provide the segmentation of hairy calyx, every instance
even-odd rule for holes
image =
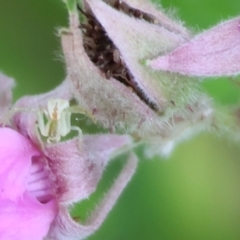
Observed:
[[[101,71],[105,75],[106,79],[110,79],[112,77],[129,87],[137,94],[139,98],[147,104],[152,110],[157,110],[157,107],[155,103],[150,101],[143,91],[137,85],[133,80],[133,76],[125,64],[120,52],[113,43],[105,30],[93,14],[89,11],[83,11],[79,5],[78,7],[79,11],[85,16],[85,23],[80,23],[80,29],[82,30],[83,36],[84,47],[86,52],[90,59]],[[142,19],[147,21],[154,24],[154,19],[147,14],[135,9],[129,7],[127,4],[120,1],[116,1],[113,5],[114,8],[136,18]]]

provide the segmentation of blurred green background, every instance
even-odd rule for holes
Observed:
[[[94,240],[182,240],[240,240],[240,151],[238,145],[212,135],[202,133],[201,135],[179,145],[168,160],[160,159],[145,160],[142,156],[136,174],[99,231],[89,239]],[[0,0],[0,69],[17,80],[17,86],[14,91],[14,100],[24,95],[45,92],[58,85],[65,76],[64,64],[60,59],[60,42],[56,34],[57,27],[67,26],[67,14],[64,4],[59,0]],[[240,15],[240,0],[162,0],[163,7],[176,9],[179,17],[191,28],[197,31],[208,28],[224,19]],[[226,106],[240,101],[240,88],[232,84],[226,79],[204,81],[203,87],[217,102]],[[120,161],[116,161],[109,166],[97,192],[87,201],[83,202],[73,213],[83,218],[90,212],[104,192],[109,187],[120,168]]]

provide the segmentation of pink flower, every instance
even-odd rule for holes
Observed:
[[[179,46],[171,52],[165,55],[162,55],[148,63],[153,69],[178,73],[190,76],[199,76],[203,77],[212,76],[233,76],[240,73],[240,19],[239,17],[226,21],[219,24],[208,30],[201,33],[186,43]]]
[[[31,141],[17,132],[9,128],[0,128],[0,162],[1,166],[0,171],[0,239],[14,240],[19,239],[30,240],[34,239],[39,240],[46,236],[50,228],[50,225],[57,215],[58,209],[58,205],[50,176],[44,167],[45,163],[40,151],[35,147]]]
[[[89,135],[83,135],[82,140],[77,137],[67,141],[48,144],[40,141],[36,131],[37,116],[36,111],[30,111],[34,108],[40,111],[46,107],[46,103],[50,98],[59,97],[69,99],[71,95],[67,82],[65,82],[54,90],[46,94],[23,97],[12,108],[20,110],[23,106],[26,111],[14,112],[8,124],[12,127],[0,127],[0,134],[0,216],[0,238],[10,240],[46,239],[53,240],[83,239],[92,234],[99,228],[114,205],[123,190],[135,172],[137,161],[136,156],[132,153],[127,160],[123,169],[103,199],[92,213],[86,223],[80,223],[73,220],[68,212],[72,204],[87,198],[94,192],[106,166],[113,157],[116,151],[132,143],[131,137],[124,135],[109,134]],[[11,81],[7,77],[0,75],[0,86]],[[3,104],[1,102],[0,106],[8,107],[10,105],[11,97]],[[2,119],[10,114],[3,112]],[[10,93],[11,86],[8,89]]]

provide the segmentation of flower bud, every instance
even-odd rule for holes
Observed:
[[[145,60],[170,52],[178,46],[187,42],[190,38],[188,31],[178,22],[169,18],[163,11],[146,1],[113,1],[85,0],[83,4],[83,9],[79,8],[81,22],[76,10],[70,11],[70,28],[60,30],[62,44],[68,75],[74,94],[80,105],[93,114],[98,123],[112,131],[129,133],[139,138],[158,138],[160,144],[178,136],[179,129],[184,129],[194,125],[193,123],[202,122],[211,110],[209,102],[198,90],[197,82],[187,77],[166,73],[154,71],[144,64]]]

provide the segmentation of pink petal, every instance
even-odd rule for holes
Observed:
[[[49,201],[43,204],[38,201],[33,195],[27,192],[27,185],[30,174],[30,169],[32,162],[32,157],[40,155],[39,151],[33,145],[30,140],[29,140],[17,132],[9,128],[0,128],[0,162],[1,166],[0,171],[0,239],[13,240],[17,239],[20,240],[29,240],[31,239],[42,240],[44,236],[48,233],[50,226],[58,211],[58,205],[55,199]]]
[[[109,135],[90,135],[88,136],[84,135],[83,142],[81,143],[78,138],[65,142],[49,146],[44,149],[45,154],[48,158],[51,169],[56,177],[57,193],[60,202],[71,203],[79,201],[88,197],[96,188],[104,169],[115,151],[120,148],[131,143],[131,140],[129,136],[112,135],[108,134]]]
[[[45,204],[39,203],[36,199],[25,193],[22,197],[15,201],[5,199],[0,201],[0,239],[5,240],[42,240],[47,234],[49,230],[50,226],[56,215],[58,210],[56,201],[53,200]]]
[[[178,48],[169,54],[164,56],[161,56],[147,63],[154,69],[180,73],[184,75],[203,76],[220,76],[224,75],[226,76],[235,75],[240,73],[240,17],[222,23],[200,34],[187,43]]]
[[[6,198],[10,199],[14,199],[20,195],[23,194],[26,189],[27,181],[27,177],[28,177],[31,164],[31,158],[35,155],[40,155],[39,151],[35,148],[29,140],[17,132],[9,128],[0,128],[0,166],[1,164],[0,171],[0,200]]]
[[[89,236],[93,234],[101,225],[115,204],[123,190],[125,188],[135,172],[137,164],[137,158],[135,154],[130,154],[130,156],[127,160],[122,170],[116,179],[107,193],[105,194],[103,199],[98,203],[96,207],[84,224],[79,223],[73,220],[70,215],[68,210],[65,205],[60,205],[58,215],[52,225],[48,236],[50,239],[65,240],[78,240],[85,239]]]

